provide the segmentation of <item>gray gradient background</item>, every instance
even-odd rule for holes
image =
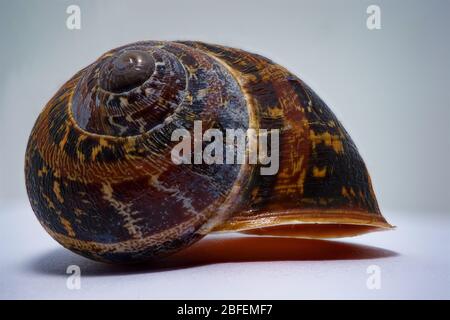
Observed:
[[[93,61],[105,51],[120,45],[140,40],[200,40],[237,47],[262,54],[283,65],[307,82],[329,105],[352,136],[369,168],[381,209],[409,212],[439,212],[447,215],[450,211],[450,169],[450,44],[448,33],[450,29],[450,1],[365,1],[361,0],[343,1],[205,1],[8,1],[0,0],[1,71],[0,82],[0,202],[27,202],[23,173],[25,147],[32,125],[43,106],[63,83],[77,71]],[[374,3],[381,7],[382,30],[369,31],[366,27],[366,7]],[[66,7],[77,3],[81,8],[82,30],[66,30]]]

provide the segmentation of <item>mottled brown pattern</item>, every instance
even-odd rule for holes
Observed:
[[[390,227],[380,213],[366,167],[349,135],[323,101],[301,80],[282,67],[264,57],[237,49],[197,42],[144,41],[111,50],[78,73],[61,88],[45,107],[37,120],[29,139],[26,155],[25,170],[27,190],[33,210],[46,231],[65,247],[93,259],[112,262],[129,262],[149,259],[169,254],[191,244],[211,231],[242,231],[247,233],[298,236],[346,236]],[[172,131],[182,127],[192,132],[194,120],[203,120],[203,132],[209,128],[245,130],[249,128],[280,129],[280,169],[276,175],[262,176],[258,165],[240,164],[215,165],[197,164],[177,166],[171,162],[170,151],[177,142],[170,141]],[[130,51],[141,52],[152,62],[150,78],[134,88],[121,92],[115,83],[114,92],[107,92],[108,84],[101,74],[111,75],[116,57]],[[294,227],[301,224],[317,224],[314,231]],[[338,227],[343,225],[360,226],[348,233]]]
[[[332,213],[325,222],[332,223],[347,222],[358,223],[348,217],[356,214],[361,223],[367,223],[382,227],[388,226],[379,210],[367,170],[353,142],[343,127],[323,101],[305,84],[298,78],[266,58],[237,49],[194,42],[187,43],[217,57],[235,71],[244,91],[251,95],[252,105],[258,114],[258,124],[266,128],[279,128],[282,132],[280,144],[280,172],[274,177],[255,176],[252,186],[248,188],[249,192],[246,200],[232,217],[216,228],[216,231],[227,231],[269,226],[278,223],[292,223],[292,217],[301,222],[319,222],[307,219],[310,215]]]

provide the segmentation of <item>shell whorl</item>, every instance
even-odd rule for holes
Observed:
[[[35,125],[29,144],[26,170],[29,180],[27,184],[33,207],[42,221],[47,221],[46,228],[53,236],[76,234],[79,240],[93,243],[135,241],[135,248],[145,247],[140,239],[145,239],[146,247],[154,251],[170,251],[170,240],[177,243],[177,248],[205,234],[232,212],[237,194],[233,189],[235,183],[249,174],[237,164],[213,165],[174,165],[170,157],[170,151],[179,141],[171,141],[171,133],[177,129],[193,130],[194,120],[202,120],[203,132],[209,128],[248,128],[248,106],[238,82],[217,60],[199,50],[179,43],[163,42],[141,42],[110,51],[72,78],[49,103]],[[147,62],[154,62],[153,72],[148,78],[138,77],[139,81],[131,81],[135,86],[124,91],[112,92],[110,84],[116,85],[112,79],[118,75],[111,73],[115,60],[131,53],[148,54]],[[54,211],[70,216],[69,211],[81,212],[79,216],[63,218]],[[60,237],[63,245],[72,247],[69,240]],[[31,190],[39,185],[41,197]],[[115,215],[122,216],[123,221],[117,225]],[[37,172],[44,168],[46,172],[44,177]],[[55,182],[49,185],[41,179]],[[53,191],[56,184],[58,195]],[[110,75],[106,81],[102,76]]]
[[[146,133],[155,127],[159,126],[172,115],[186,97],[188,83],[186,70],[177,56],[166,48],[160,48],[150,43],[140,43],[123,48],[119,48],[105,54],[85,70],[74,91],[72,102],[72,110],[75,120],[79,126],[89,132],[98,134],[124,137]],[[145,67],[139,68],[132,64],[121,71],[118,66],[125,64],[122,59],[129,59],[134,55],[145,59],[143,63]]]

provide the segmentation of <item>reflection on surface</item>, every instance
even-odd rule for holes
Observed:
[[[221,238],[205,238],[192,246],[173,255],[156,262],[152,262],[135,265],[112,265],[95,262],[79,256],[63,248],[57,248],[33,260],[29,266],[33,272],[66,276],[65,271],[68,265],[75,264],[80,266],[84,276],[119,275],[150,272],[159,272],[220,263],[258,262],[277,261],[312,261],[372,259],[396,256],[397,253],[380,248],[336,241],[269,237],[244,237]]]

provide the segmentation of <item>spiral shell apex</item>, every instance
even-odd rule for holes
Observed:
[[[284,68],[261,56],[237,49],[198,42],[143,41],[113,49],[79,72],[59,89],[40,114],[31,133],[26,151],[25,172],[27,190],[32,208],[41,224],[50,235],[65,247],[86,257],[105,262],[132,262],[158,258],[176,252],[212,232],[238,231],[253,234],[319,238],[349,236],[391,227],[380,213],[367,170],[351,138],[324,102],[303,82]],[[172,133],[177,130],[192,133],[198,129],[203,133],[213,128],[225,134],[230,129],[246,131],[252,129],[279,130],[279,168],[275,174],[263,175],[260,170],[265,164],[244,162],[207,163],[200,161],[180,164],[174,163],[171,152],[180,141],[173,141]],[[200,121],[200,129],[195,124]]]

